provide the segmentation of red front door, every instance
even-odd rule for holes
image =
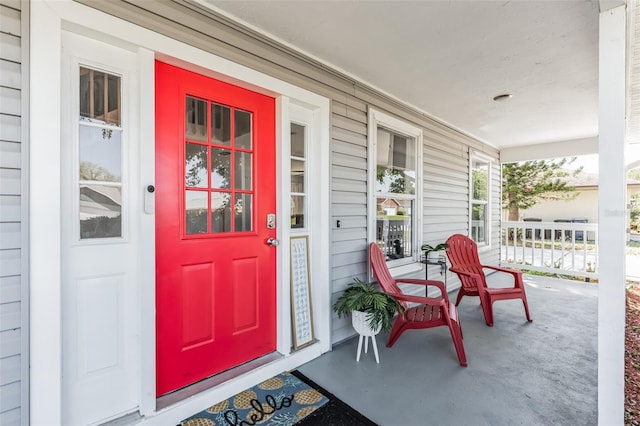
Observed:
[[[275,212],[275,102],[272,98],[160,62],[156,62],[156,196],[156,267],[157,395],[162,395],[276,350],[276,250],[265,243],[267,239],[276,236],[276,231],[267,226],[267,216]]]

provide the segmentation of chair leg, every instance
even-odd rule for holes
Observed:
[[[526,316],[528,322],[532,322],[532,319],[531,319],[528,307],[528,303],[526,297],[523,292],[523,296],[522,298]]]
[[[456,301],[455,306],[458,306],[460,303],[463,296],[463,292],[461,287],[458,293]]]
[[[391,347],[393,346],[404,330],[404,320],[400,317],[398,317],[395,322],[390,333],[388,342],[386,346],[390,348]]]
[[[457,312],[455,311],[455,307],[451,307],[449,308],[454,311],[450,314],[445,311],[443,314],[446,318],[447,325],[449,329],[458,358],[461,366],[467,366],[467,361],[462,338],[461,326],[458,320]]]
[[[486,324],[491,327],[494,325],[493,310],[493,302],[487,293],[482,293],[478,296],[480,296],[480,300]]]
[[[450,330],[456,352],[461,366],[468,366],[461,333],[460,328],[458,323],[453,322],[449,328]]]

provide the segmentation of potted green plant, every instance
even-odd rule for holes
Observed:
[[[391,295],[382,291],[379,291],[373,283],[366,283],[358,278],[354,278],[354,281],[335,302],[332,309],[341,317],[352,314],[352,322],[356,331],[361,334],[368,335],[363,332],[359,328],[365,318],[368,326],[373,335],[377,334],[381,329],[387,331],[391,329],[394,317],[398,309],[403,310],[403,306]]]
[[[440,257],[439,252],[449,247],[448,243],[441,243],[434,246],[427,244],[423,244],[420,249],[425,253],[425,258],[429,261],[435,262],[439,261]]]

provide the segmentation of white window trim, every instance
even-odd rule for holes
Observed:
[[[492,187],[493,181],[492,177],[493,165],[494,162],[492,158],[478,151],[470,150],[469,155],[469,204],[468,227],[468,235],[472,237],[472,218],[474,201],[473,196],[473,164],[474,158],[488,163],[488,188],[486,229],[485,228],[486,241],[482,243],[476,241],[479,251],[486,251],[490,249],[492,245],[491,234],[492,236],[492,222],[491,218],[492,211],[491,207],[492,203]]]
[[[368,242],[376,241],[376,229],[375,225],[376,213],[376,194],[375,190],[376,174],[377,130],[379,126],[416,139],[416,163],[415,212],[412,212],[413,241],[412,258],[405,259],[399,264],[389,265],[390,272],[394,275],[403,275],[423,269],[420,260],[420,247],[422,239],[423,207],[422,189],[423,185],[423,132],[421,128],[376,109],[369,107],[368,112],[368,183],[367,187],[368,213]]]

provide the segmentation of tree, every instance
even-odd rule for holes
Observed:
[[[91,181],[116,182],[120,182],[120,176],[114,176],[105,168],[88,161],[81,161],[80,163],[79,170],[80,180]]]
[[[382,192],[398,193],[405,194],[415,194],[415,187],[413,182],[410,177],[406,175],[404,171],[391,167],[386,167],[378,165],[377,168],[377,181],[382,187]]]
[[[502,188],[502,204],[504,208],[509,210],[509,221],[519,221],[519,209],[526,209],[531,207],[542,200],[572,200],[580,193],[575,192],[575,187],[567,184],[564,178],[577,175],[582,171],[582,167],[572,171],[564,170],[563,165],[572,163],[576,158],[563,158],[559,160],[543,160],[504,164],[502,170],[503,179]]]

